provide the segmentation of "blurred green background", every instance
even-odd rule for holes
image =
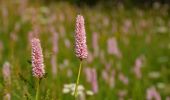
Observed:
[[[31,59],[31,48],[29,40],[34,36],[39,37],[43,51],[45,68],[47,74],[46,78],[42,80],[40,93],[41,97],[41,100],[74,100],[73,96],[69,93],[63,93],[63,89],[65,84],[75,83],[77,77],[79,62],[74,53],[74,35],[76,15],[80,14],[84,16],[85,22],[88,49],[89,53],[88,59],[83,61],[83,70],[80,77],[80,83],[85,89],[83,92],[84,97],[80,96],[79,100],[150,100],[148,95],[152,95],[155,100],[170,100],[170,16],[170,0],[69,0],[34,0],[0,0],[0,68],[2,71],[7,61],[10,65],[10,81],[8,85],[3,73],[0,73],[0,99],[5,100],[10,100],[5,98],[6,94],[10,94],[11,100],[32,100],[35,96],[35,80],[32,74],[30,61]],[[85,92],[88,90],[94,91],[94,95],[89,95]],[[92,81],[88,81],[88,77],[94,77]],[[97,92],[93,90],[97,85]],[[95,70],[95,74],[90,70]],[[54,51],[56,47],[58,51]]]

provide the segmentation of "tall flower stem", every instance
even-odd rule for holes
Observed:
[[[37,87],[36,93],[36,97],[35,100],[38,100],[39,96],[39,91],[40,83],[41,79],[38,78]]]
[[[77,92],[79,81],[80,76],[82,67],[82,61],[80,61],[79,70],[77,78],[76,85],[74,93],[75,99],[77,96]]]

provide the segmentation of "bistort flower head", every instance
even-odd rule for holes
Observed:
[[[86,59],[88,54],[86,42],[86,34],[84,24],[84,20],[83,16],[79,15],[78,15],[76,19],[76,23],[75,34],[75,52],[77,57],[81,60]]]
[[[40,40],[36,38],[33,38],[31,42],[32,46],[32,68],[33,76],[35,76],[37,78],[42,78],[43,77],[45,73],[44,66],[44,62],[43,57],[42,50],[40,42]]]

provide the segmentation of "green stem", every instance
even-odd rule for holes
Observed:
[[[38,79],[37,88],[36,92],[36,96],[35,100],[38,100],[39,96],[39,89],[40,83],[40,79]]]
[[[82,61],[80,61],[79,72],[78,73],[76,85],[74,93],[75,99],[77,96],[77,92],[79,81],[81,71],[82,67]]]

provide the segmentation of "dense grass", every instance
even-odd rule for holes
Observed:
[[[165,6],[160,6],[160,8],[141,9],[137,8],[128,9],[121,6],[110,9],[105,9],[100,5],[93,8],[84,7],[80,8],[64,3],[60,3],[52,4],[47,6],[43,4],[35,4],[23,2],[15,2],[12,0],[6,1],[0,1],[0,43],[2,47],[0,45],[0,69],[1,69],[6,60],[11,64],[11,86],[6,86],[2,75],[0,72],[0,97],[3,97],[8,91],[11,95],[12,100],[23,100],[29,98],[34,98],[35,94],[35,81],[31,71],[31,64],[27,62],[31,59],[31,49],[29,41],[29,32],[36,31],[41,41],[44,55],[46,71],[48,73],[46,78],[42,80],[41,87],[41,96],[42,100],[69,100],[74,97],[69,94],[63,94],[62,91],[64,84],[75,83],[78,71],[79,61],[75,56],[74,51],[74,37],[75,19],[77,14],[82,14],[85,19],[88,49],[91,56],[94,52],[94,49],[92,45],[92,34],[97,31],[98,37],[99,53],[92,60],[92,62],[86,61],[83,62],[83,68],[89,67],[96,68],[99,88],[98,93],[92,96],[87,96],[86,100],[117,100],[119,97],[118,92],[123,90],[126,94],[124,98],[127,100],[131,98],[133,100],[146,100],[146,92],[149,87],[154,86],[160,94],[163,100],[168,96],[170,96],[170,52],[170,17],[168,12],[169,8]],[[121,53],[122,57],[118,57],[107,52],[107,43],[108,39],[113,37],[116,39],[118,47]],[[102,76],[102,71],[107,69],[107,64],[111,65],[109,70],[106,70],[110,78],[113,69],[115,72],[114,78],[116,83],[112,89]],[[134,73],[133,68],[135,64],[135,60],[142,55],[142,78],[138,79]],[[54,54],[52,50],[53,46],[52,43],[53,33],[49,30],[53,27],[58,34],[58,53]],[[52,55],[56,56],[57,67],[58,71],[56,76],[53,75],[51,70],[51,59]],[[91,85],[87,82],[84,71],[81,75],[80,82],[87,90],[91,90]],[[118,77],[121,72],[128,78],[129,82],[126,86]],[[155,73],[159,74],[159,77],[154,78],[150,75]]]

